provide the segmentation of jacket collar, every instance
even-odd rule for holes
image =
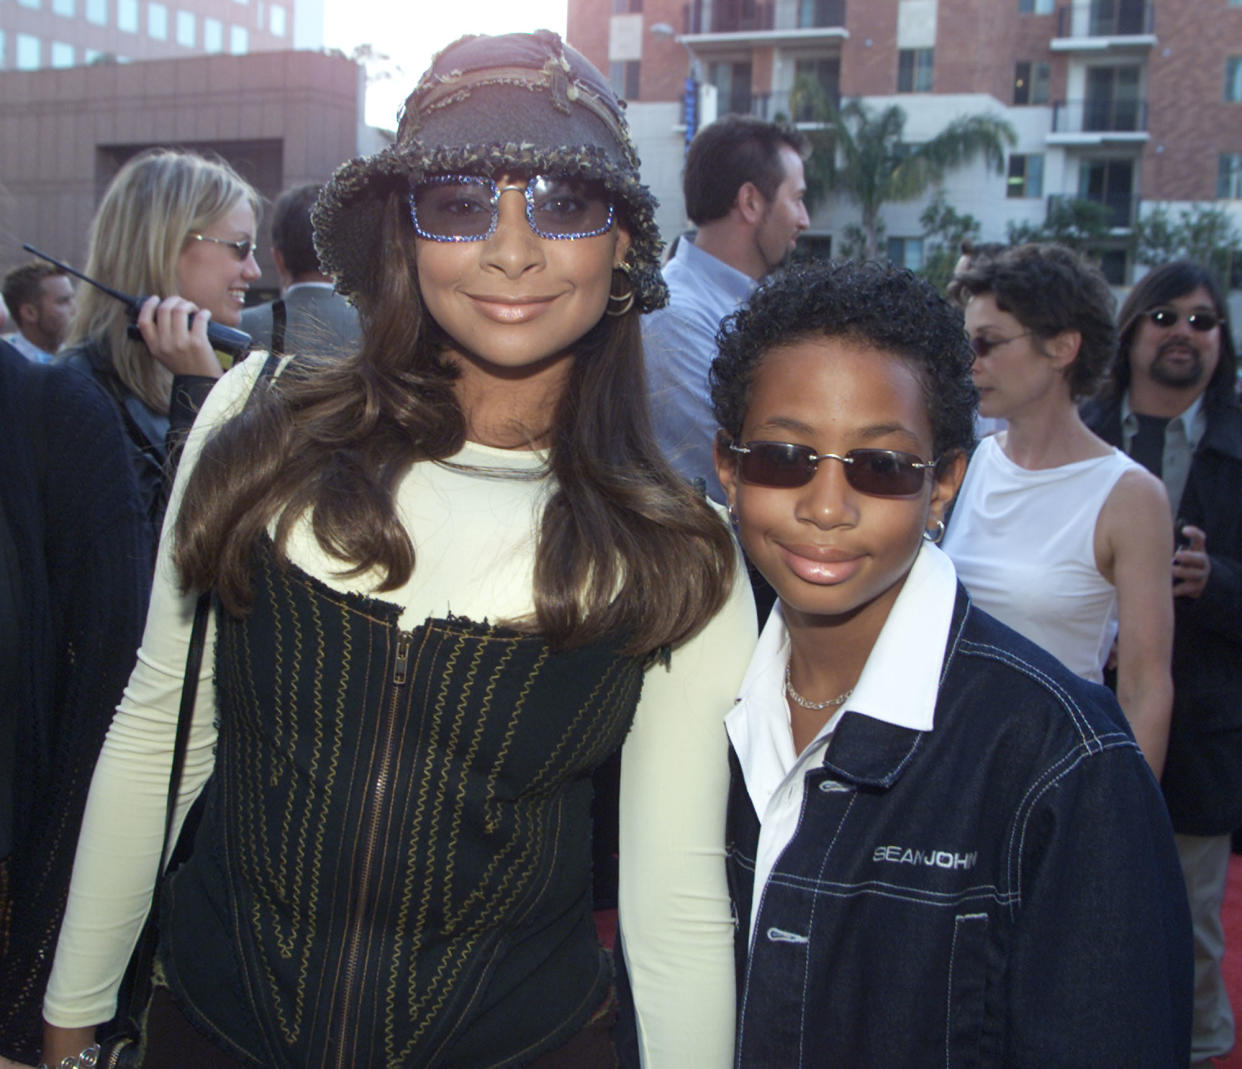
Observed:
[[[921,744],[924,732],[862,715],[846,715],[839,723],[828,746],[822,766],[837,780],[859,786],[889,788],[896,782]],[[959,582],[956,591],[939,681],[941,685],[957,651],[970,602]]]
[[[891,781],[922,732],[932,730],[939,683],[943,680],[947,654],[956,644],[959,587],[951,560],[936,548],[925,543],[917,557],[844,711],[837,714],[801,755],[794,752],[782,679],[789,654],[789,641],[779,604],[766,625],[739,691],[740,699],[724,720],[755,810],[761,813],[781,786],[822,762],[845,782],[878,783]]]

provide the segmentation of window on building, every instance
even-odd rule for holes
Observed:
[[[1016,62],[1015,69],[1013,100],[1014,105],[1036,105],[1047,104],[1050,98],[1050,64],[1046,62],[1024,62]]]
[[[1053,13],[1055,8],[1055,0],[1019,0],[1019,13],[1041,15]]]
[[[153,1],[148,4],[148,36],[157,40],[166,40],[168,36],[168,11],[166,5]]]
[[[795,249],[792,255],[793,260],[798,261],[829,260],[832,256],[832,235],[824,235],[804,234],[799,236]]]
[[[0,28],[0,70],[5,69],[6,65],[5,57],[6,55],[5,46],[6,40],[4,30]]]
[[[834,105],[839,103],[840,64],[837,58],[800,58],[795,61],[794,89],[796,94],[812,85],[817,88],[823,99]],[[797,122],[821,121],[824,117],[818,106],[821,102],[813,99],[800,98],[795,101],[794,117]]]
[[[752,96],[752,67],[750,62],[715,62],[708,65],[707,80],[717,89],[717,111],[719,115],[734,114],[749,114],[751,110]]]
[[[613,0],[612,11],[615,14],[628,14],[641,13],[643,9],[643,0]]]
[[[52,0],[52,9],[55,14],[69,18],[75,17],[76,13],[76,5],[75,0]]]
[[[1009,158],[1006,197],[1011,198],[1036,198],[1042,196],[1044,158],[1043,154],[1021,154],[1013,153]]]
[[[203,17],[203,49],[209,53],[217,53],[223,50],[223,28],[220,20],[210,17]]]
[[[74,66],[75,59],[73,45],[65,42],[53,41],[50,45],[50,65],[54,68],[66,68]]]
[[[1133,224],[1134,196],[1134,163],[1126,159],[1099,159],[1084,161],[1079,170],[1079,197],[1104,205],[1109,211],[1109,226],[1121,228],[1129,227]]]
[[[933,73],[933,61],[934,51],[929,47],[919,49],[903,49],[898,52],[898,71],[897,92],[928,92],[932,91]]]
[[[1119,248],[1092,249],[1088,254],[1096,259],[1100,270],[1109,284],[1113,286],[1122,286],[1126,285],[1127,261],[1126,250]]]
[[[86,0],[85,5],[85,13],[87,21],[99,25],[106,25],[108,12],[107,5],[107,0]]]
[[[176,39],[178,44],[184,47],[191,48],[195,47],[196,41],[196,29],[195,14],[189,11],[179,10],[176,16]]]
[[[229,46],[229,50],[231,54],[238,55],[245,54],[248,49],[248,32],[246,28],[240,26],[230,25]]]
[[[617,95],[627,100],[636,100],[639,94],[640,76],[640,60],[626,60],[624,61],[611,61],[610,66],[610,79],[613,90]]]
[[[31,34],[17,33],[16,38],[16,70],[29,70],[38,69],[41,64],[41,47],[39,38]]]
[[[845,17],[843,0],[797,0],[797,28],[818,28],[840,26],[844,25]]]
[[[287,32],[287,24],[286,11],[285,7],[279,4],[272,4],[270,8],[269,25],[270,31],[273,35],[281,37],[285,36]]]
[[[1218,165],[1217,197],[1224,199],[1242,199],[1242,152],[1220,154]]]
[[[1086,96],[1083,115],[1083,129],[1087,131],[1136,131],[1145,128],[1144,103],[1141,96],[1141,69],[1135,65],[1091,67],[1087,70]]]
[[[889,260],[912,271],[919,271],[923,265],[923,239],[912,237],[890,237],[887,241],[887,253]]]
[[[117,0],[117,25],[120,30],[131,33],[138,33],[138,0]]]
[[[1231,102],[1242,102],[1242,56],[1229,56],[1226,61],[1224,100]]]
[[[41,0],[18,0],[18,3],[22,6],[35,9],[39,9],[41,6]]]

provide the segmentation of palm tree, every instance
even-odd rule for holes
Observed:
[[[837,108],[817,84],[808,80],[797,85],[795,106],[800,117],[809,113],[829,127],[825,135],[812,138],[816,148],[809,163],[808,184],[813,204],[816,194],[829,189],[849,194],[861,208],[861,224],[858,229],[863,257],[873,258],[878,255],[882,224],[878,215],[884,203],[909,200],[920,196],[941,182],[945,173],[980,156],[999,172],[1003,167],[1006,147],[1017,143],[1013,127],[1001,117],[987,113],[958,117],[932,139],[915,144],[903,141],[906,112],[896,104],[873,111],[860,100],[850,99]]]

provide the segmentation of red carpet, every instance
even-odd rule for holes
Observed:
[[[1242,1023],[1242,855],[1234,854],[1231,859],[1228,887],[1223,912],[1223,918],[1226,937],[1226,954],[1223,965],[1223,972],[1236,1020]],[[1242,1069],[1242,1044],[1237,1044],[1229,1056],[1216,1062],[1217,1069]]]

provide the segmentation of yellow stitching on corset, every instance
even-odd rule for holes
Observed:
[[[500,769],[508,755],[520,718],[518,711],[524,708],[536,680],[542,672],[550,654],[549,648],[545,645],[540,651],[537,662],[533,667],[521,689],[514,704],[515,715],[510,719],[501,745],[498,749],[488,777],[488,784],[483,801],[482,809],[485,816],[485,828],[489,834],[494,833],[499,824],[499,817],[493,803],[496,783]]]

